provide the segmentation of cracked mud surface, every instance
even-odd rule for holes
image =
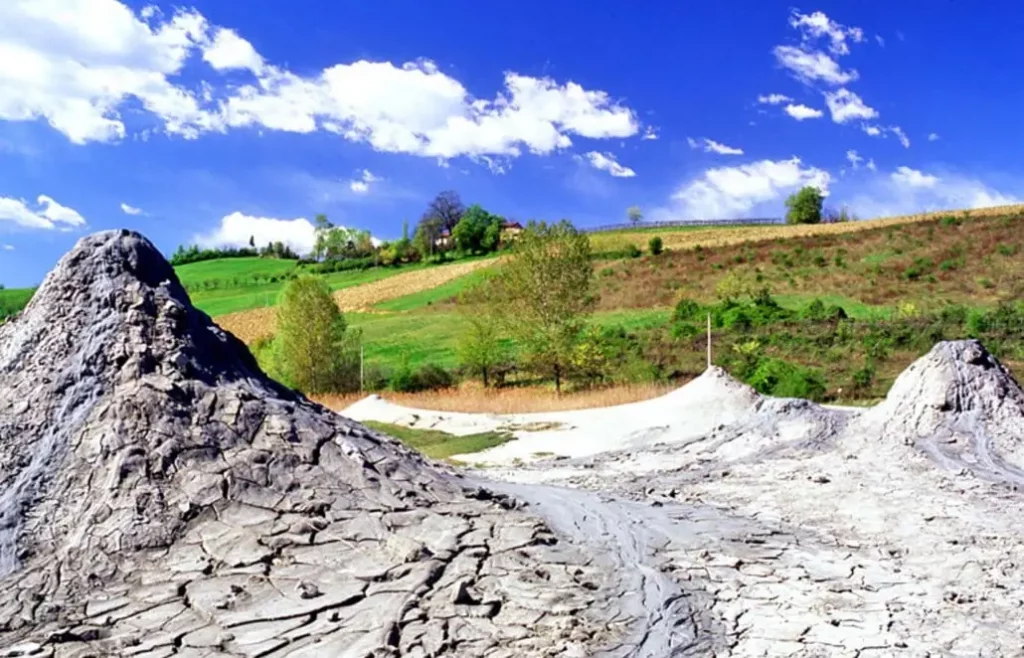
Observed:
[[[869,410],[829,409],[804,401],[763,398],[716,368],[659,401],[589,412],[526,418],[474,417],[388,408],[378,400],[353,406],[353,416],[473,432],[497,423],[543,428],[477,457],[494,465],[464,476],[427,461],[390,440],[279,387],[261,374],[246,349],[192,308],[166,262],[139,234],[112,231],[86,238],[56,267],[23,314],[0,330],[0,656],[589,656],[657,658],[664,656],[1024,656],[1024,520],[1020,488],[1024,463],[1024,392],[976,341],[941,343],[900,377],[885,402]],[[541,450],[563,456],[510,468],[510,461]]]
[[[687,595],[693,646],[681,644],[661,655],[766,656],[1024,656],[1024,519],[1020,472],[1024,425],[1024,392],[974,340],[939,344],[900,377],[885,403],[868,410],[842,410],[761,398],[745,390],[734,421],[699,437],[577,459],[543,460],[525,467],[486,470],[486,474],[513,482],[506,491],[527,498],[541,481],[636,502],[635,522],[651,544],[648,559]],[[786,405],[789,420],[803,418],[805,432],[780,436],[778,422]],[[705,375],[726,395],[742,386],[714,369]]]
[[[536,516],[385,438],[275,385],[261,374],[246,349],[192,307],[168,264],[145,238],[123,230],[86,237],[50,274],[23,315],[0,328],[0,656],[58,656],[564,656],[621,655],[617,642],[637,620],[602,601],[630,600],[629,577],[598,551],[584,552],[561,540]]]

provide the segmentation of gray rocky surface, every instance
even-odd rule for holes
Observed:
[[[84,238],[51,272],[21,317],[0,327],[0,656],[551,656],[625,655],[618,638],[633,632],[637,621],[613,602],[633,600],[631,570],[614,568],[614,554],[579,550],[517,504],[422,458],[398,444],[284,389],[264,377],[245,347],[192,307],[169,265],[142,235],[118,230]]]

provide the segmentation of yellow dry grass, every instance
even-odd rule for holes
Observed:
[[[384,301],[435,288],[483,267],[491,266],[496,262],[492,259],[482,259],[404,272],[370,283],[337,290],[332,295],[342,311],[370,312],[372,306]],[[276,309],[268,307],[232,313],[216,317],[217,324],[248,344],[274,333],[276,329]]]
[[[684,231],[673,231],[669,229],[660,235],[666,248],[684,249],[696,246],[715,247],[785,238],[791,238],[850,233],[930,220],[949,215],[961,216],[964,210],[947,210],[910,215],[830,224],[776,225],[769,226],[695,229]],[[649,229],[642,231],[628,231],[592,235],[595,250],[614,249],[631,242],[642,247],[656,232]],[[1004,216],[1024,212],[1024,204],[977,209],[969,211],[971,217]]]
[[[637,384],[563,394],[559,397],[548,387],[522,387],[503,389],[485,389],[477,383],[467,383],[458,388],[418,393],[383,393],[382,397],[395,404],[415,408],[454,412],[509,414],[562,411],[612,406],[650,399],[663,395],[674,389],[676,385],[656,384]],[[340,394],[313,396],[314,400],[338,412],[362,398],[365,394]]]

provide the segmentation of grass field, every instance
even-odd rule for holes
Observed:
[[[34,293],[35,288],[23,288],[19,289],[0,289],[0,320],[1,320],[20,311],[28,302]]]
[[[182,284],[187,288],[193,287],[208,281],[215,280],[229,282],[236,279],[248,280],[282,275],[299,268],[296,261],[282,259],[250,257],[209,260],[176,266],[175,271]]]
[[[457,436],[440,431],[415,429],[400,425],[371,421],[364,422],[367,427],[397,439],[408,446],[433,459],[447,460],[453,455],[473,453],[503,444],[515,438],[509,432],[491,432],[461,436]]]

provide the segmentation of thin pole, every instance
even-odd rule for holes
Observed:
[[[712,364],[711,347],[711,322],[710,313],[707,316],[707,366],[710,370]]]
[[[364,390],[364,349],[362,345],[360,345],[360,392],[362,393]]]

